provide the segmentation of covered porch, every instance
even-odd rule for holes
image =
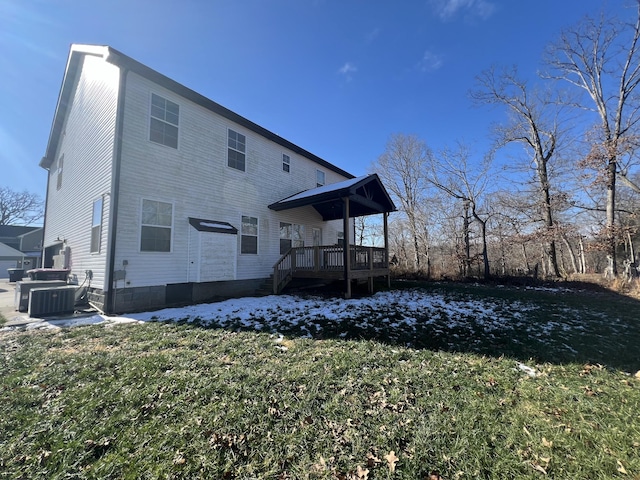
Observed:
[[[343,280],[345,285],[345,298],[351,298],[351,284],[353,280],[366,280],[372,293],[374,277],[386,277],[389,283],[388,214],[396,209],[388,193],[377,175],[372,174],[308,190],[271,204],[269,208],[276,211],[313,206],[325,221],[342,219],[345,244],[336,246],[293,247],[285,253],[274,266],[273,281],[273,292],[277,294],[294,278],[314,278],[330,280]],[[384,247],[357,246],[352,244],[350,218],[377,214],[383,216]]]

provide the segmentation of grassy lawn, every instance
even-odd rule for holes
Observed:
[[[0,478],[153,478],[274,479],[335,478],[339,479],[506,478],[640,478],[640,380],[634,376],[640,357],[639,302],[600,292],[566,292],[457,285],[427,285],[411,291],[404,304],[356,310],[345,303],[340,318],[321,317],[306,305],[303,313],[290,312],[255,314],[250,318],[188,312],[179,321],[0,333]],[[168,312],[151,315],[163,320]],[[426,310],[418,306],[430,298]]]

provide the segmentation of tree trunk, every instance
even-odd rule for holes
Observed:
[[[463,234],[464,242],[464,251],[465,255],[464,262],[464,277],[469,276],[471,260],[470,255],[470,249],[469,226],[469,207],[470,205],[468,200],[464,200],[463,204],[464,208],[463,220],[464,230]]]
[[[562,235],[562,238],[567,248],[569,253],[572,266],[574,273],[578,273],[579,271],[577,265],[576,257],[573,249],[566,235]]]
[[[486,222],[481,220],[474,212],[474,216],[476,220],[480,223],[481,231],[482,246],[483,266],[483,278],[487,281],[490,277],[490,269],[488,257],[487,241],[486,236]]]
[[[414,262],[414,266],[416,271],[420,270],[420,257],[419,244],[417,228],[414,216],[412,214],[410,217],[410,223],[411,227],[414,246],[415,257]]]
[[[530,274],[532,269],[531,268],[529,263],[528,256],[525,243],[524,242],[521,244],[523,257],[526,269],[527,274]]]
[[[583,240],[581,234],[579,237],[579,244],[578,242],[579,249],[579,253],[581,261],[581,272],[579,273],[585,274],[587,270],[585,254]]]
[[[538,175],[543,201],[543,214],[546,230],[545,234],[548,235],[553,234],[554,225],[552,213],[548,176],[546,165],[546,160],[540,157],[537,161],[537,167]],[[557,277],[561,277],[558,266],[555,240],[552,238],[547,244],[546,249],[550,264],[550,269],[552,274]]]
[[[616,186],[616,171],[617,167],[616,156],[609,159],[607,170],[607,186],[606,209],[606,248],[609,265],[608,264],[609,273],[615,278],[618,274],[616,250],[615,220]]]

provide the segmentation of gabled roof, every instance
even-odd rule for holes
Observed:
[[[251,121],[139,62],[108,46],[72,44],[60,92],[49,139],[45,155],[40,163],[41,167],[48,169],[54,160],[67,111],[75,83],[75,78],[82,59],[86,55],[101,56],[108,62],[125,70],[130,70],[155,83],[174,92],[179,95],[260,135],[289,150],[347,178],[353,178],[353,175]]]
[[[343,218],[343,199],[347,196],[350,200],[349,216],[354,217],[391,212],[397,209],[376,173],[368,175],[304,191],[269,205],[270,209],[278,211],[307,206],[312,206],[318,211],[325,221]]]
[[[23,258],[25,254],[3,243],[0,243],[0,260],[19,260]]]

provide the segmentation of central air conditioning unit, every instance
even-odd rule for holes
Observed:
[[[31,317],[43,317],[70,313],[74,312],[76,286],[71,285],[67,286],[31,289],[29,293],[29,300],[28,315]]]
[[[68,285],[65,281],[57,280],[53,280],[49,281],[22,281],[16,282],[15,291],[14,306],[17,311],[22,312],[28,311],[29,303],[29,294],[30,290],[35,288],[56,287]]]

